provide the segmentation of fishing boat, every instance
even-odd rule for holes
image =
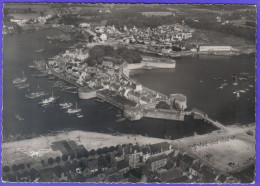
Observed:
[[[76,108],[74,109],[69,109],[68,108],[67,113],[72,114],[77,113],[81,111],[82,110],[77,108],[77,102],[76,104]]]
[[[41,104],[43,104],[41,105],[52,103],[58,99],[60,97],[54,97],[52,92],[52,96],[48,98],[43,100],[40,102],[38,103]]]
[[[23,121],[25,119],[23,118],[18,114],[15,114],[16,119],[20,120],[18,121]]]
[[[74,104],[67,102],[65,103],[61,103],[59,104],[61,108],[61,109],[65,109],[69,108]]]

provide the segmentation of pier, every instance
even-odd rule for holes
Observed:
[[[211,124],[215,126],[220,129],[225,130],[226,128],[224,125],[217,121],[215,121],[210,118],[209,118],[207,114],[197,109],[193,109],[192,112],[194,114],[194,118],[200,119],[204,119],[202,120],[206,121]]]

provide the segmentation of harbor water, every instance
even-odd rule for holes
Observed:
[[[27,67],[35,60],[44,60],[54,56],[70,47],[74,43],[55,41],[49,42],[45,37],[53,31],[45,30],[40,30],[32,33],[22,33],[15,35],[4,35],[3,61],[3,140],[5,141],[29,138],[59,130],[72,129],[109,133],[123,133],[145,135],[153,137],[163,138],[167,137],[173,139],[194,135],[194,133],[203,134],[210,132],[216,129],[216,128],[201,121],[192,121],[188,120],[183,122],[148,119],[132,122],[128,120],[117,122],[118,109],[106,103],[96,102],[95,99],[87,100],[80,100],[76,94],[60,92],[58,88],[52,88],[54,81],[49,80],[45,77],[41,78],[33,77],[30,75],[40,73]],[[226,86],[222,90],[218,90],[219,82],[213,79],[216,75],[228,79],[233,73],[248,72],[254,75],[254,58],[250,56],[244,56],[242,57],[208,57],[203,59],[195,57],[190,58],[188,57],[177,59],[177,64],[175,69],[171,70],[155,70],[143,71],[134,75],[134,78],[138,80],[146,86],[166,94],[177,93],[184,93],[188,98],[188,105],[202,110],[208,113],[213,118],[226,124],[235,123],[246,123],[254,121],[254,97],[255,99],[254,87],[245,93],[238,99],[231,92],[239,87],[241,89],[248,84],[254,84],[254,80],[245,81],[243,86],[241,81],[235,89],[233,86]],[[32,99],[25,98],[26,93],[38,90],[38,89],[48,91],[50,96],[53,91],[54,96],[60,96],[58,102],[47,107],[41,107],[38,103],[42,98]],[[63,103],[64,101],[73,103],[73,107],[78,103],[78,108],[82,109],[81,113],[83,117],[79,118],[75,115],[70,115],[60,108],[58,103]],[[23,71],[31,87],[19,90],[15,87],[12,82],[14,78],[22,76]],[[44,48],[44,52],[35,53],[35,49]],[[24,120],[20,121],[14,116],[18,113]]]

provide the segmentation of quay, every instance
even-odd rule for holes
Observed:
[[[58,73],[53,70],[48,71],[53,75],[69,83],[70,84],[75,86],[79,88],[80,87],[81,87],[83,86],[69,78],[66,77]]]

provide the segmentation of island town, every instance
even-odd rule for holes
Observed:
[[[245,50],[228,45],[205,45],[194,38],[194,29],[186,25],[184,21],[177,24],[167,24],[152,28],[129,27],[125,25],[121,27],[97,25],[85,22],[81,22],[78,26],[59,24],[48,24],[53,20],[58,19],[67,14],[71,15],[73,13],[60,11],[57,15],[49,15],[41,16],[35,19],[10,19],[10,24],[15,27],[4,25],[4,34],[14,33],[17,25],[26,31],[35,27],[39,29],[53,29],[64,30],[64,35],[45,36],[49,43],[57,39],[64,42],[79,39],[66,50],[46,60],[35,60],[28,64],[29,68],[37,70],[40,74],[35,74],[36,77],[46,77],[50,80],[60,79],[53,85],[63,91],[77,94],[80,99],[88,100],[94,99],[98,102],[106,102],[118,109],[118,118],[116,122],[120,123],[125,120],[135,121],[147,118],[179,121],[190,120],[201,120],[209,125],[215,126],[216,130],[208,134],[194,136],[178,139],[159,139],[136,135],[114,134],[108,134],[80,131],[58,132],[53,135],[45,135],[30,139],[23,139],[19,141],[9,141],[2,144],[3,152],[3,180],[13,182],[143,182],[186,183],[250,183],[253,179],[254,156],[255,124],[248,124],[241,127],[235,125],[227,126],[208,117],[207,113],[196,108],[190,108],[188,103],[189,98],[181,93],[173,93],[169,95],[150,89],[131,77],[135,70],[173,69],[178,65],[172,57],[202,55],[225,55],[229,56],[252,53],[251,47]],[[61,108],[68,109],[67,113],[72,114],[80,112],[80,108],[73,109],[70,102],[60,103]],[[12,80],[18,89],[27,88],[26,77]],[[46,92],[37,93],[32,92],[24,95],[29,99],[47,96]],[[52,96],[38,103],[44,106],[56,101],[58,97]],[[232,159],[232,153],[236,153],[244,148],[244,153]],[[101,135],[101,143],[95,145],[90,143],[89,140],[97,140]],[[248,74],[240,74],[235,77],[237,83],[237,78],[250,78]],[[109,7],[99,12],[109,14]],[[239,90],[234,94],[238,98],[243,92]],[[143,16],[149,16],[154,12],[143,12]],[[35,49],[35,53],[43,53],[44,49]],[[239,149],[235,148],[232,144],[241,145]],[[17,120],[22,120],[22,116],[16,116]],[[229,22],[220,22],[223,26]],[[224,152],[230,150],[231,155]],[[42,149],[38,149],[41,142]],[[227,155],[226,159],[220,158]],[[219,22],[218,16],[215,21]],[[227,84],[222,84],[223,88]],[[162,11],[160,15],[164,15]]]

